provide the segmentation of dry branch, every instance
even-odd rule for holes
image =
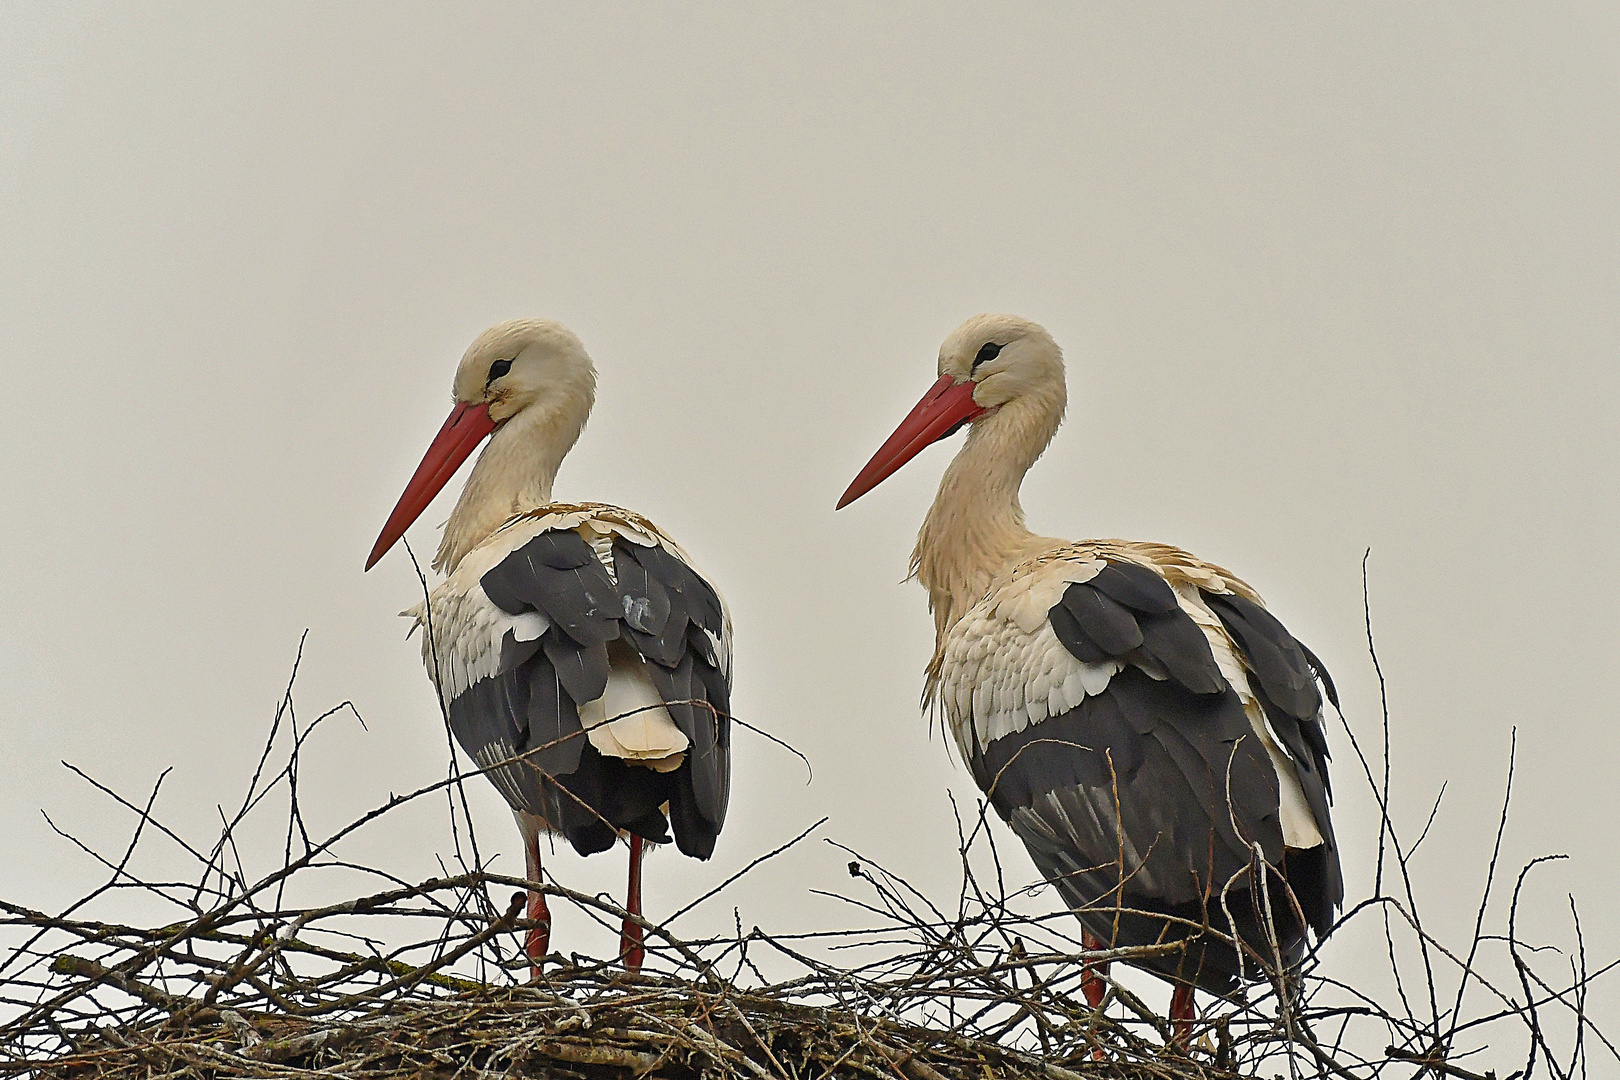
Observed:
[[[289,683],[240,807],[208,843],[191,843],[153,816],[158,789],[135,801],[84,778],[136,817],[131,841],[115,859],[92,854],[111,873],[105,884],[58,916],[0,900],[0,1065],[0,1077],[516,1077],[939,1080],[1016,1076],[1182,1080],[1288,1075],[1292,1078],[1510,1080],[1457,1045],[1459,1038],[1498,1040],[1525,1080],[1539,1067],[1552,1077],[1585,1076],[1588,1053],[1620,1054],[1584,1013],[1588,989],[1617,964],[1588,966],[1573,900],[1577,951],[1555,977],[1517,930],[1517,908],[1532,862],[1516,879],[1504,935],[1483,932],[1509,805],[1504,803],[1472,940],[1456,949],[1434,939],[1417,913],[1410,854],[1389,817],[1387,709],[1383,768],[1374,767],[1345,725],[1381,811],[1379,888],[1339,921],[1378,920],[1395,998],[1324,975],[1315,952],[1286,979],[1258,952],[1245,957],[1262,977],[1245,998],[1212,1003],[1185,1049],[1169,1044],[1167,1024],[1125,986],[1110,980],[1102,1009],[1089,1009],[1079,988],[1084,964],[1178,949],[1177,943],[1087,952],[1043,885],[1008,890],[983,803],[967,829],[959,816],[961,884],[953,905],[938,903],[857,851],[844,847],[858,896],[829,891],[861,924],[818,933],[774,935],[758,928],[701,941],[677,938],[668,923],[815,832],[818,822],[647,932],[647,970],[633,977],[612,961],[551,956],[541,979],[529,983],[520,890],[538,883],[554,904],[569,904],[614,928],[627,913],[605,898],[489,872],[480,862],[459,789],[462,774],[388,801],[324,838],[312,837],[299,803],[299,766],[312,731],[351,703],[299,724]],[[447,793],[458,871],[413,884],[333,856],[334,844],[412,800]],[[267,812],[284,797],[284,840],[277,865],[253,880],[244,867],[244,823]],[[152,927],[86,918],[84,907],[135,888],[174,906],[173,921]],[[196,866],[195,881],[144,881],[131,866],[138,847],[155,836],[171,840]],[[311,896],[317,874],[335,867],[383,884],[318,905],[288,906],[289,883]],[[1493,950],[1510,962],[1516,987],[1477,966]],[[1382,892],[1386,855],[1401,895]],[[1491,1011],[1464,1014],[1469,988]],[[1568,1047],[1556,1054],[1549,1030],[1570,1031]]]

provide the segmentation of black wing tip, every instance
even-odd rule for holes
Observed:
[[[1295,639],[1306,658],[1316,679],[1321,683],[1327,697],[1336,711],[1341,711],[1340,700],[1333,680],[1327,668],[1312,650],[1302,642]]]

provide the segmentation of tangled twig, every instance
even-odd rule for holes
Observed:
[[[192,843],[154,816],[161,780],[139,801],[84,778],[136,818],[131,840],[114,858],[88,851],[111,873],[102,886],[58,915],[0,902],[0,1076],[70,1077],[515,1076],[949,1080],[1007,1075],[1195,1080],[1275,1074],[1347,1080],[1420,1077],[1496,1080],[1498,1073],[1456,1045],[1462,1037],[1510,1054],[1524,1080],[1540,1065],[1553,1077],[1584,1075],[1588,1053],[1620,1054],[1584,1012],[1589,988],[1618,964],[1589,967],[1573,898],[1569,905],[1578,949],[1556,978],[1517,929],[1518,904],[1533,860],[1516,879],[1503,936],[1483,932],[1509,805],[1505,801],[1471,941],[1457,949],[1433,938],[1416,911],[1410,854],[1389,818],[1388,772],[1360,759],[1382,814],[1379,850],[1393,861],[1402,895],[1375,894],[1348,909],[1338,926],[1375,919],[1390,959],[1395,1004],[1323,973],[1315,950],[1297,971],[1279,972],[1275,942],[1267,955],[1236,942],[1257,981],[1247,997],[1213,1002],[1186,1047],[1128,986],[1110,978],[1101,1009],[1090,1009],[1080,986],[1088,964],[1175,952],[1185,941],[1088,951],[1043,884],[1009,890],[984,803],[958,827],[961,882],[954,905],[937,903],[905,879],[842,844],[858,895],[822,888],[859,921],[854,928],[776,935],[756,927],[705,940],[677,937],[672,922],[818,830],[818,821],[659,924],[648,923],[644,973],[629,975],[615,961],[549,956],[541,978],[530,982],[521,891],[533,887],[615,929],[628,913],[606,898],[490,872],[473,849],[455,872],[414,883],[337,858],[334,845],[409,801],[446,790],[453,816],[465,817],[460,773],[377,807],[322,839],[312,834],[299,805],[301,756],[320,723],[355,707],[347,702],[300,726],[289,683],[240,806],[207,843]],[[281,793],[287,801],[279,862],[253,879],[243,826]],[[174,920],[154,927],[88,918],[86,908],[132,888],[173,906]],[[134,867],[136,853],[153,835],[173,841],[197,869],[188,882],[145,880]],[[314,895],[316,875],[337,867],[374,883],[323,904],[288,905],[288,895]],[[1413,1010],[1399,940],[1409,931],[1430,1008]],[[1479,966],[1500,945],[1517,986]],[[1217,934],[1209,925],[1182,921],[1172,931]],[[1560,1056],[1549,1032],[1568,1030],[1571,1042]],[[1464,1014],[1469,989],[1490,1011]]]

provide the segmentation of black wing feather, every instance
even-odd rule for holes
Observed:
[[[1315,654],[1302,642],[1295,641],[1303,652],[1317,679],[1321,683],[1328,699],[1336,710],[1340,710],[1340,704],[1335,685],[1330,674],[1325,666]]]
[[[1219,594],[1204,592],[1204,599],[1240,647],[1247,664],[1259,680],[1271,700],[1290,715],[1300,720],[1311,720],[1320,712],[1321,700],[1309,662],[1299,645],[1277,619],[1257,603],[1235,594]]]
[[[537,640],[518,642],[510,632],[503,638],[498,674],[475,683],[449,704],[452,726],[462,747],[480,763],[517,753],[523,760],[494,770],[490,776],[514,808],[541,815],[559,828],[582,854],[607,849],[623,829],[657,842],[668,842],[671,823],[681,851],[702,858],[710,857],[730,799],[729,681],[707,632],[720,636],[725,618],[717,593],[685,563],[659,547],[645,547],[614,537],[612,577],[579,532],[553,529],[523,544],[480,578],[488,598],[507,614],[541,613],[551,625]],[[602,755],[588,742],[579,719],[579,705],[601,698],[612,671],[608,644],[622,635],[636,648],[674,721],[692,743],[684,764],[666,774]]]
[[[1227,683],[1215,660],[1208,639],[1200,628],[1178,605],[1175,611],[1159,614],[1141,614],[1137,617],[1143,640],[1141,651],[1160,663],[1170,677],[1195,694],[1215,694],[1226,690]]]
[[[560,776],[576,771],[587,742],[575,703],[548,657],[541,654],[527,666],[529,694],[527,712],[530,743],[537,749],[526,758],[547,775]]]
[[[655,637],[662,632],[673,614],[670,593],[662,584],[651,577],[644,566],[620,546],[612,550],[618,589],[622,604],[624,621],[631,630]]]
[[[1320,881],[1316,890],[1299,897],[1309,919],[1319,933],[1325,933],[1343,896],[1343,880],[1330,816],[1331,786],[1328,768],[1329,752],[1321,717],[1321,695],[1315,687],[1318,678],[1337,709],[1337,695],[1322,663],[1264,607],[1235,594],[1204,594],[1205,601],[1238,643],[1245,662],[1254,676],[1250,684],[1273,732],[1295,764],[1302,791],[1325,843],[1325,852],[1312,876]]]
[[[1204,633],[1180,606],[1171,587],[1152,570],[1132,563],[1111,563],[1086,583],[1071,583],[1047,614],[1054,632],[1068,651],[1083,663],[1097,663],[1111,659],[1134,659],[1138,650],[1160,666],[1168,676],[1196,694],[1218,694],[1227,688]]]
[[[1044,873],[1094,935],[1126,945],[1188,937],[1189,928],[1147,915],[1121,916],[1117,940],[1114,931],[1118,907],[1226,928],[1220,897],[1223,888],[1241,930],[1249,890],[1250,844],[1258,843],[1268,864],[1281,865],[1283,851],[1275,773],[1234,691],[1197,695],[1175,682],[1155,680],[1139,668],[1128,667],[1114,676],[1107,688],[1069,711],[992,742],[975,761],[974,774]],[[1202,940],[1189,953],[1145,961],[1149,969],[1221,993],[1235,985],[1240,965],[1235,951]],[[1274,913],[1285,954],[1293,957],[1305,947],[1304,930],[1279,911]],[[1248,939],[1269,954],[1265,936]]]
[[[475,683],[446,704],[447,721],[456,740],[510,802],[516,805],[538,805],[542,797],[539,774],[516,759],[527,747],[527,682],[518,668]]]
[[[1131,562],[1117,562],[1108,564],[1087,583],[1120,604],[1139,612],[1151,614],[1162,614],[1179,610],[1179,605],[1173,589],[1159,574],[1146,567]]]
[[[1061,603],[1049,609],[1048,618],[1055,633],[1068,651],[1083,663],[1095,664],[1112,658],[1091,641],[1067,606]],[[1070,590],[1078,587],[1071,585]]]
[[[533,538],[484,574],[480,583],[493,602],[511,615],[531,610],[540,612],[577,644],[588,647],[602,644],[619,636],[622,607],[615,585],[582,536],[572,531],[548,531]]]
[[[622,542],[614,545],[613,553],[623,606],[626,612],[626,633],[643,656],[665,667],[676,667],[684,650],[684,634],[689,621],[688,608],[680,593],[643,563],[637,545]],[[645,556],[655,566],[659,565],[649,556]]]
[[[1126,664],[1100,694],[1090,695],[1074,708],[974,749],[974,777],[1087,928],[1104,940],[1130,945],[1188,937],[1186,953],[1143,961],[1143,967],[1221,993],[1258,970],[1229,946],[1165,919],[1184,920],[1235,933],[1265,956],[1272,953],[1252,877],[1256,847],[1274,899],[1272,919],[1286,963],[1297,962],[1308,943],[1306,925],[1324,933],[1343,894],[1338,861],[1327,819],[1326,758],[1315,678],[1321,666],[1259,605],[1238,597],[1204,595],[1256,676],[1250,682],[1275,732],[1298,763],[1301,782],[1327,843],[1304,852],[1284,848],[1277,773],[1236,692],[1221,674],[1206,634],[1179,605],[1173,589],[1152,569],[1123,561],[1111,563],[1086,583],[1071,583],[1048,613],[1053,632],[1069,652],[1085,664],[1117,659]],[[1300,900],[1304,921],[1278,899],[1290,885]]]
[[[606,644],[600,643],[590,646],[583,646],[561,635],[548,631],[543,637],[544,650],[564,688],[574,701],[582,704],[600,698],[605,691],[610,672],[610,663]]]
[[[617,542],[615,546],[634,550],[631,554],[644,566],[651,575],[678,593],[689,602],[688,609],[691,619],[714,634],[720,634],[723,623],[723,610],[717,593],[689,566],[661,547],[644,547]]]
[[[1135,617],[1123,606],[1088,583],[1068,586],[1060,603],[1074,618],[1082,635],[1101,652],[1110,657],[1121,656],[1142,645],[1142,634]]]

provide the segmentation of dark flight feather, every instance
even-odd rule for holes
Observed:
[[[1257,850],[1273,903],[1272,917],[1285,964],[1299,961],[1309,943],[1308,928],[1324,934],[1344,894],[1338,857],[1328,819],[1327,750],[1320,723],[1319,663],[1261,606],[1236,595],[1202,594],[1234,641],[1269,726],[1298,767],[1299,781],[1326,843],[1302,852],[1284,847],[1277,772],[1238,695],[1221,673],[1205,632],[1180,605],[1172,588],[1150,568],[1115,561],[1086,583],[1071,583],[1048,613],[1053,632],[1080,662],[1125,661],[1106,687],[1073,708],[975,748],[970,764],[976,781],[1083,923],[1100,939],[1125,945],[1187,938],[1186,953],[1143,961],[1151,971],[1222,994],[1260,974],[1256,963],[1196,927],[1235,933],[1262,956],[1272,951],[1253,878]],[[1304,919],[1283,898],[1292,887]]]

